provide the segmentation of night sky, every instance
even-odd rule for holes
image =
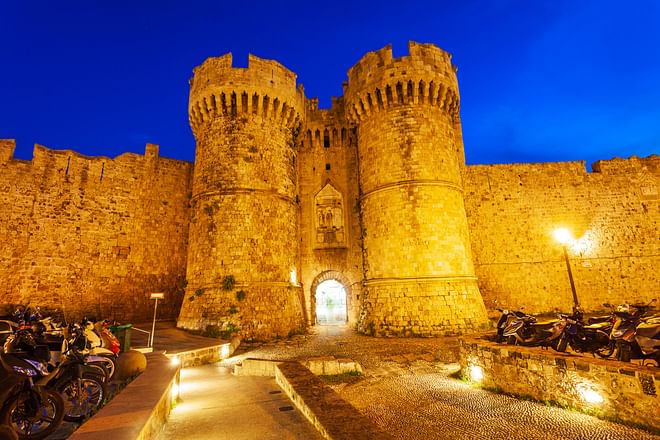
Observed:
[[[34,142],[55,149],[71,149],[86,155],[116,156],[124,152],[144,153],[144,143],[159,143],[161,156],[193,161],[194,139],[187,120],[188,84],[193,69],[208,57],[233,52],[235,66],[246,67],[248,53],[277,60],[296,73],[308,97],[319,97],[321,107],[329,107],[331,96],[340,96],[347,70],[367,52],[392,43],[395,56],[406,55],[408,40],[435,44],[451,53],[458,70],[466,159],[470,164],[610,159],[660,153],[660,1],[560,0],[442,1],[368,2],[336,0],[299,2],[219,1],[154,1],[0,0],[0,138],[17,138],[16,158],[31,159]]]

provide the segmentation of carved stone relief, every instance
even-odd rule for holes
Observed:
[[[346,235],[344,207],[343,195],[328,182],[316,195],[314,199],[314,220],[315,218],[314,248],[333,248],[346,247]]]

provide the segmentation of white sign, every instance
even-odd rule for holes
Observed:
[[[154,300],[155,299],[164,299],[164,293],[151,293],[150,295],[150,299]]]

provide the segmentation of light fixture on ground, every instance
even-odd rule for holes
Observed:
[[[470,365],[469,369],[470,379],[474,382],[480,382],[483,380],[484,376],[483,370],[480,366],[474,365]]]
[[[604,398],[599,392],[595,390],[595,387],[588,383],[579,383],[576,387],[581,399],[587,403],[592,404],[599,404],[604,402]]]
[[[567,245],[574,240],[571,233],[567,228],[557,228],[553,234],[556,240],[562,245],[565,262],[568,274],[573,297],[574,307],[578,309],[579,304],[572,272],[568,256]]]

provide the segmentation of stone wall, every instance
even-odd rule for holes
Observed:
[[[458,117],[458,85],[449,54],[434,46],[410,42],[409,56],[393,59],[391,47],[368,53],[348,72],[349,80],[345,87],[347,115],[357,126],[365,285],[361,316],[358,324],[361,331],[378,335],[415,335],[424,336],[461,333],[479,328],[486,323],[486,315],[475,277],[462,192],[460,169],[464,157]]]
[[[52,150],[36,145],[32,161],[13,160],[14,140],[0,140],[0,277],[3,281],[3,302],[29,304],[64,311],[69,319],[80,318],[83,314],[134,322],[149,319],[153,312],[153,302],[148,299],[151,292],[166,292],[165,299],[159,305],[159,318],[175,317],[180,304],[185,275],[191,164],[159,157],[157,145],[147,144],[145,155],[123,154],[113,159],[105,157],[86,157],[68,150]]]
[[[347,294],[348,324],[356,324],[359,309],[362,274],[362,261],[358,204],[357,163],[356,138],[354,132],[345,120],[343,99],[335,99],[331,109],[319,111],[317,99],[307,101],[306,127],[299,149],[300,229],[300,244],[302,264],[301,278],[304,290],[307,320],[311,324],[315,324],[316,288],[323,280],[334,279],[343,284]]]
[[[558,227],[568,227],[579,240],[568,248],[569,255],[579,301],[586,310],[601,309],[602,303],[647,302],[660,295],[660,274],[657,269],[660,265],[660,196],[660,156],[651,156],[647,158],[614,159],[595,163],[594,172],[588,173],[583,162],[467,166],[465,170],[465,198],[474,258],[480,289],[488,306],[496,299],[509,307],[525,306],[532,313],[550,312],[557,308],[568,311],[572,304],[572,296],[561,245],[553,238],[552,231]]]
[[[535,348],[508,346],[482,340],[462,340],[460,347],[460,364],[466,375],[470,376],[473,366],[480,367],[483,374],[482,384],[487,387],[494,388],[516,395],[528,396],[541,401],[550,401],[589,412],[595,415],[660,429],[660,416],[658,401],[660,390],[660,374],[656,368],[620,362],[546,351]]]

